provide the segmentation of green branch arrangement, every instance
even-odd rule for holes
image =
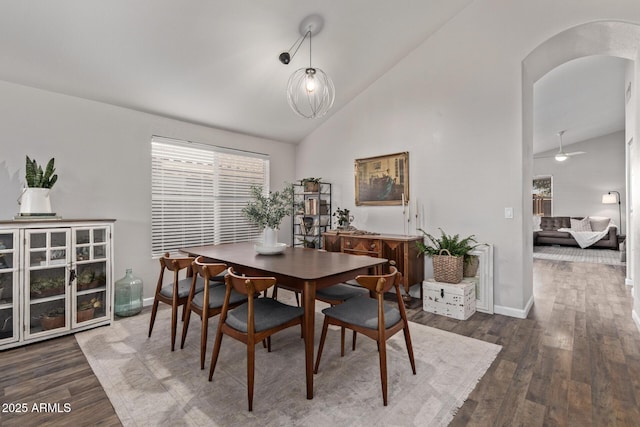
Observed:
[[[243,215],[251,222],[257,225],[260,229],[269,228],[278,229],[284,217],[291,214],[293,209],[294,187],[288,183],[282,191],[269,192],[269,194],[265,195],[261,186],[251,186],[250,191],[253,198],[242,210]]]
[[[41,166],[37,164],[36,159],[32,160],[26,155],[26,178],[27,186],[31,188],[52,188],[56,182],[58,177],[55,173],[54,158],[50,159],[44,171]]]

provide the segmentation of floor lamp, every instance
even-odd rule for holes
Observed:
[[[618,234],[622,235],[621,211],[621,206],[620,193],[617,191],[610,191],[606,194],[603,194],[602,199],[602,203],[605,204],[613,204],[617,203],[619,208],[619,230]],[[614,193],[616,194],[611,194]]]

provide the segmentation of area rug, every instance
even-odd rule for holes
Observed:
[[[565,261],[587,263],[595,263],[613,265],[626,265],[626,263],[621,261],[621,252],[608,249],[595,249],[560,246],[534,246],[533,251],[533,259],[540,259]]]
[[[339,330],[329,330],[319,372],[314,378],[314,398],[307,401],[304,368],[304,350],[299,328],[290,328],[272,337],[272,353],[257,345],[253,412],[247,411],[246,370],[246,346],[228,337],[224,337],[217,367],[212,382],[208,382],[208,371],[217,318],[211,319],[205,371],[199,369],[199,323],[192,317],[184,350],[170,351],[169,325],[170,309],[160,309],[158,314],[152,337],[147,339],[149,313],[118,320],[110,326],[77,333],[76,338],[123,424],[127,426],[167,425],[220,426],[379,426],[399,425],[446,426],[500,351],[500,346],[414,323],[410,325],[418,375],[412,375],[402,332],[388,340],[389,406],[383,406],[379,374],[379,364],[375,341],[359,336],[356,352],[350,350],[350,333],[345,357],[340,357]],[[322,315],[316,317],[316,349],[321,329]]]

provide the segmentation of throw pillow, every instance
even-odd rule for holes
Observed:
[[[584,219],[580,220],[572,218],[570,219],[571,225],[571,229],[572,231],[583,232],[587,231],[590,232],[592,231],[589,219],[589,217],[585,217]]]
[[[607,217],[589,217],[590,224],[591,226],[591,230],[594,231],[598,232],[606,230],[611,220]]]
[[[540,227],[541,221],[541,217],[537,215],[533,215],[533,231],[541,231],[541,225]]]

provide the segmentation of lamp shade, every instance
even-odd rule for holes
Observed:
[[[318,118],[324,116],[333,104],[335,96],[335,89],[333,83],[323,70],[309,67],[296,70],[289,79],[287,87],[287,96],[290,107],[299,115],[306,118]]]
[[[616,194],[603,194],[602,197],[602,203],[605,204],[614,204],[618,203],[618,202]]]

